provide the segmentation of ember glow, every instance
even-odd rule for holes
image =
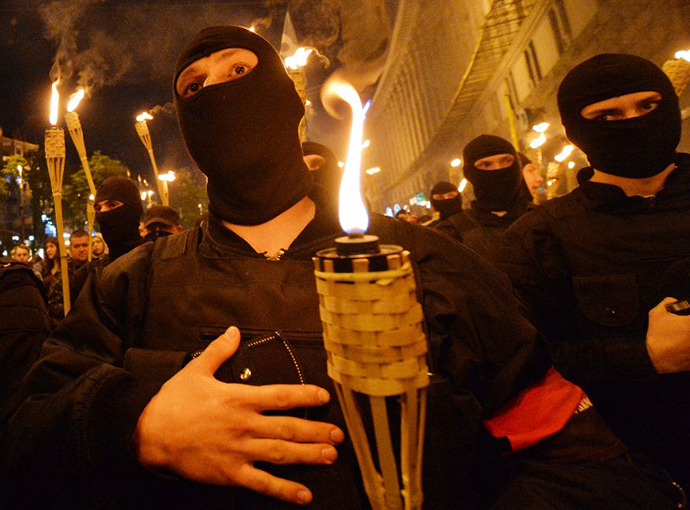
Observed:
[[[309,56],[314,50],[311,48],[299,47],[293,55],[285,58],[285,64],[286,68],[295,70],[306,65]],[[361,104],[360,107],[361,110]]]
[[[49,118],[51,125],[56,125],[58,118],[59,94],[57,90],[57,86],[60,80],[56,80],[52,85],[52,92],[50,108],[50,116]]]
[[[572,145],[567,145],[563,148],[562,152],[555,156],[555,160],[558,162],[562,162],[569,157],[575,147]]]
[[[80,102],[84,97],[85,93],[84,89],[80,89],[70,96],[67,107],[67,111],[72,112],[76,109]]]
[[[324,91],[324,97],[337,97],[348,103],[352,112],[352,124],[347,158],[341,182],[339,197],[339,218],[342,229],[348,234],[363,233],[369,228],[369,218],[361,196],[360,183],[363,126],[364,118],[361,101],[357,92],[349,83],[341,80],[333,79],[328,82]]]
[[[137,116],[136,119],[139,123],[140,122],[148,120],[152,120],[153,118],[148,112],[144,112]]]

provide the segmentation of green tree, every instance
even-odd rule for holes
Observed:
[[[180,222],[182,227],[186,229],[191,228],[200,217],[202,212],[206,213],[208,209],[207,205],[208,201],[206,194],[205,186],[202,182],[200,175],[193,174],[187,171],[179,171],[176,177],[176,180],[169,184],[170,205],[180,213]]]
[[[84,228],[87,220],[87,203],[90,193],[86,176],[83,167],[69,175],[69,182],[64,186],[63,195],[63,208],[65,212],[65,220],[70,222],[74,228]],[[114,176],[125,177],[129,176],[129,170],[121,161],[113,159],[97,150],[91,156],[89,164],[96,189],[108,178]]]

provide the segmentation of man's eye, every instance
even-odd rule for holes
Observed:
[[[194,94],[201,90],[202,86],[201,84],[197,82],[193,82],[185,87],[184,91],[186,96]]]
[[[234,73],[238,75],[241,75],[246,73],[248,69],[246,68],[248,67],[243,64],[239,64],[234,67]]]
[[[659,105],[659,101],[650,101],[646,102],[641,105],[641,109],[648,112],[655,110]]]

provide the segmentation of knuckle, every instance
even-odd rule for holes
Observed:
[[[270,448],[268,452],[269,461],[274,464],[282,464],[286,463],[286,455],[285,450],[281,442],[276,441]]]

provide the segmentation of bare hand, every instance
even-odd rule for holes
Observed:
[[[675,302],[676,299],[667,297],[649,312],[649,323],[646,341],[648,353],[653,365],[658,373],[670,373],[681,372],[690,370],[690,316],[682,316],[671,313],[665,308],[667,304]]]
[[[218,485],[241,486],[266,495],[297,504],[308,504],[312,498],[311,492],[303,485],[273,476],[252,466],[255,461],[262,461],[277,464],[331,464],[337,459],[337,451],[333,445],[343,441],[343,431],[331,424],[290,417],[262,415],[262,411],[321,406],[331,399],[326,390],[312,385],[271,385],[259,387],[221,382],[214,378],[215,371],[236,352],[241,337],[237,328],[232,327],[207,347],[205,351],[163,385],[141,414],[133,438],[139,460],[143,465],[154,469],[170,471],[193,481]]]

